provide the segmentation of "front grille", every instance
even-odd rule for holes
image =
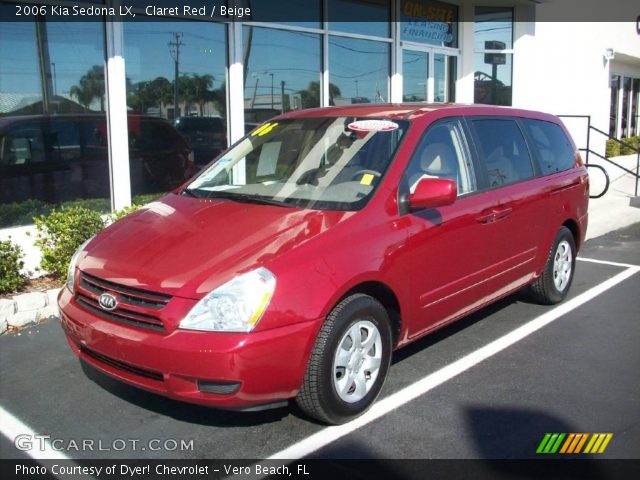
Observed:
[[[157,293],[135,288],[123,286],[115,283],[103,280],[91,275],[82,272],[80,278],[80,286],[85,289],[99,296],[103,293],[108,292],[116,292],[121,300],[132,305],[158,310],[163,308],[171,299],[170,295]]]
[[[163,381],[163,375],[159,372],[145,369],[128,364],[101,354],[80,345],[80,349],[83,353],[97,361],[121,370],[158,381]]]
[[[77,299],[78,303],[91,312],[101,317],[135,326],[164,332],[165,328],[159,318],[130,311],[119,307],[112,311],[103,310],[95,300],[78,293]]]
[[[141,328],[162,332],[166,332],[162,320],[156,315],[172,299],[170,295],[162,294],[125,286],[98,278],[94,276],[81,272],[76,297],[78,305],[96,315],[105,319]],[[118,302],[117,307],[113,310],[105,310],[100,305],[98,299],[104,293],[109,293],[115,296]]]

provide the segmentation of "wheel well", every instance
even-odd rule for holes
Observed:
[[[380,302],[388,312],[391,323],[393,338],[393,345],[395,346],[399,340],[401,328],[401,312],[398,300],[394,292],[386,285],[380,282],[371,281],[360,284],[348,291],[343,297],[344,298],[356,293],[360,293],[368,295],[374,298]]]
[[[563,226],[567,227],[571,232],[573,236],[576,247],[576,251],[580,249],[580,244],[579,246],[580,238],[579,227],[577,223],[573,220],[569,219],[564,222]]]

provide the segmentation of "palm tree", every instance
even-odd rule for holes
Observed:
[[[172,83],[164,77],[159,77],[150,81],[143,81],[139,82],[126,90],[129,92],[128,104],[136,111],[143,114],[147,112],[150,107],[157,107],[161,108],[166,104],[172,102],[173,98],[173,90]]]
[[[96,97],[100,99],[100,110],[104,111],[105,82],[103,66],[98,65],[94,65],[88,70],[86,74],[81,77],[79,81],[79,85],[72,86],[70,90],[70,94],[76,97],[80,103],[88,109],[90,105]]]
[[[210,89],[213,87],[214,79],[213,75],[207,74],[201,75],[193,74],[192,79],[194,94],[194,101],[198,103],[200,116],[203,116],[204,104],[214,99],[214,92]]]
[[[306,89],[297,91],[301,96],[303,108],[320,107],[320,82],[316,81],[311,81]],[[340,96],[341,92],[338,86],[330,82],[329,87],[329,93],[330,105],[333,105],[333,99]]]

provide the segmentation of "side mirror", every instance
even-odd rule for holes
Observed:
[[[455,181],[449,179],[435,178],[422,178],[418,183],[414,192],[408,196],[408,203],[409,209],[413,211],[422,209],[439,207],[452,204],[455,200],[457,196],[457,186]]]

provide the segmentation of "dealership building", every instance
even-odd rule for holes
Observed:
[[[640,45],[640,8],[625,0],[510,0],[443,1],[427,0],[241,0],[219,4],[233,6],[234,17],[221,17],[213,2],[187,2],[194,8],[187,11],[166,1],[108,1],[103,2],[58,2],[0,3],[0,238],[19,238],[29,227],[33,215],[69,201],[106,212],[155,197],[177,186],[245,132],[274,115],[301,108],[380,102],[447,102],[495,104],[540,110],[560,115],[588,116],[590,124],[617,138],[639,135]],[[585,146],[587,117],[565,119],[579,146]],[[605,136],[593,141],[592,149],[604,151]],[[122,4],[125,12],[137,15],[118,16]]]

